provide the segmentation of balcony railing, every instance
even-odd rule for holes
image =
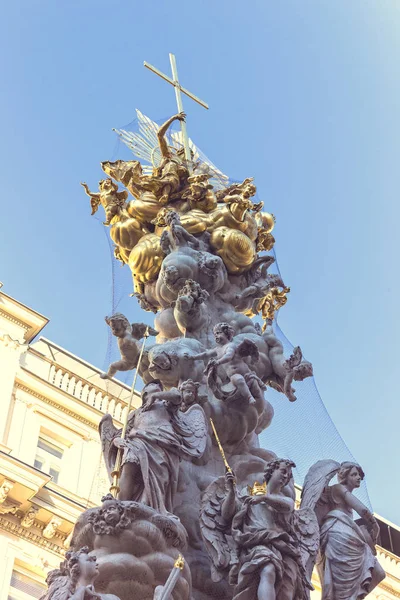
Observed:
[[[76,374],[64,368],[52,364],[49,371],[49,382],[56,387],[62,390],[68,394],[90,406],[91,406],[104,413],[110,413],[116,421],[123,422],[126,416],[127,408],[127,401],[109,393],[87,380],[81,378]],[[122,388],[121,393],[123,391],[128,392],[127,388]]]

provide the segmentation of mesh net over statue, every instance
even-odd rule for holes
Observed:
[[[267,435],[261,449],[258,437],[268,428],[274,429],[274,410],[270,400],[271,388],[282,395],[289,409],[296,404],[296,385],[312,376],[312,367],[298,347],[287,352],[273,325],[276,311],[286,303],[287,288],[278,273],[269,271],[275,260],[272,252],[274,219],[255,198],[256,188],[251,178],[233,184],[191,143],[191,161],[187,160],[178,134],[168,132],[172,124],[186,119],[181,112],[159,126],[139,113],[139,133],[118,132],[143,163],[133,160],[101,163],[107,176],[94,193],[84,184],[94,213],[102,206],[117,260],[128,266],[133,276],[133,292],[142,310],[154,315],[154,328],[130,321],[129,315],[113,314],[105,319],[118,343],[120,358],[109,366],[104,378],[135,368],[143,381],[142,405],[128,415],[123,430],[116,428],[111,415],[104,416],[99,425],[103,451],[114,494],[105,495],[101,506],[83,512],[75,527],[69,558],[49,578],[48,599],[111,594],[123,600],[143,599],[205,600],[213,597],[222,600],[303,600],[309,597],[314,566],[318,564],[325,600],[362,598],[383,578],[373,550],[378,530],[371,511],[352,494],[363,478],[362,468],[351,462],[340,464],[341,456],[317,456],[305,479],[303,501],[297,506],[293,472],[297,450],[290,447],[290,456],[278,456]],[[362,519],[357,525],[353,520],[353,508]],[[339,483],[328,485],[337,473]]]

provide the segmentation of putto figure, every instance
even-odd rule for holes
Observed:
[[[113,378],[118,371],[126,371],[131,370],[137,367],[140,351],[140,346],[139,342],[146,334],[155,336],[159,333],[154,329],[142,323],[138,323],[130,324],[127,318],[122,313],[117,313],[110,317],[105,317],[106,324],[110,326],[112,333],[118,340],[118,345],[122,359],[111,364],[107,372],[99,376],[104,379]]]
[[[313,588],[307,578],[304,564],[310,553],[318,544],[318,524],[309,520],[304,533],[299,522],[300,511],[295,511],[295,493],[292,472],[293,462],[286,459],[278,458],[267,463],[263,483],[255,482],[253,486],[238,493],[232,473],[226,472],[225,479],[221,477],[209,486],[204,494],[200,518],[202,533],[207,550],[213,562],[214,580],[218,580],[225,571],[230,570],[230,583],[235,585],[233,600],[305,600],[308,596],[308,590]],[[299,547],[305,548],[304,556]]]
[[[218,397],[226,399],[234,396],[236,391],[243,401],[248,401],[249,404],[256,404],[257,400],[263,400],[263,389],[266,387],[251,369],[245,360],[249,356],[257,362],[259,353],[256,344],[249,340],[244,340],[238,344],[233,342],[234,330],[228,323],[219,323],[213,328],[214,335],[217,346],[211,349],[195,355],[187,355],[187,360],[195,360],[210,359],[206,367],[205,372],[207,374],[209,386]],[[225,376],[233,386],[233,391],[224,392],[221,386],[224,382],[217,379],[217,370],[220,365],[224,367]]]
[[[314,464],[309,470],[304,482],[301,507],[314,510],[320,526],[321,544],[320,550],[321,558],[317,566],[322,584],[322,600],[336,600],[340,599],[353,600],[364,598],[384,579],[385,574],[376,557],[375,545],[378,541],[379,526],[371,511],[353,495],[353,491],[359,487],[364,477],[364,472],[358,464],[353,462],[345,462],[341,464],[331,460],[322,460]],[[353,510],[362,518],[361,524],[354,523]],[[337,474],[338,483],[328,486],[329,481]]]
[[[116,593],[121,598],[132,599],[155,600],[155,586],[164,585],[180,553],[187,545],[187,534],[179,519],[171,515],[160,513],[146,505],[136,502],[127,502],[118,500],[108,493],[103,499],[100,507],[92,508],[81,514],[75,526],[71,544],[74,549],[85,543],[90,550],[89,559],[93,553],[98,557],[98,587],[103,591]],[[190,571],[185,565],[175,586],[174,597],[178,600],[190,600]],[[86,600],[101,600],[95,593],[93,597]]]
[[[126,199],[128,198],[128,192],[126,191],[118,192],[118,185],[113,182],[111,178],[108,178],[99,182],[99,193],[95,193],[91,192],[86,183],[81,183],[85,190],[86,194],[90,197],[90,201],[92,210],[92,215],[96,213],[100,204],[102,205],[105,211],[106,217],[105,225],[109,225],[114,217],[119,214],[120,210],[124,207]]]

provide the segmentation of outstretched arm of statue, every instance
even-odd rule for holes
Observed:
[[[100,193],[92,193],[85,182],[82,182],[81,184],[84,189],[86,194],[90,197],[96,199],[100,199]]]
[[[380,532],[378,524],[372,512],[357,498],[348,490],[343,485],[339,484],[335,488],[335,494],[343,499],[349,508],[353,509],[366,523],[369,532],[375,544]]]
[[[217,352],[216,348],[212,348],[214,349],[211,349],[195,355],[190,355],[186,352],[185,356],[188,360],[192,360],[194,361],[199,360],[203,360],[207,358],[211,358],[217,354]]]
[[[175,120],[184,121],[186,117],[186,113],[182,112],[173,116],[164,123],[159,129],[157,135],[159,143],[161,153],[164,158],[171,158],[171,153],[166,140],[164,137],[168,129]]]

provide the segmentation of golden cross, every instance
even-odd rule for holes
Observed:
[[[178,112],[183,112],[183,106],[181,92],[208,110],[209,106],[207,104],[189,91],[181,86],[179,82],[177,69],[175,55],[170,53],[169,55],[172,73],[172,79],[144,60],[144,66],[156,74],[169,83],[174,86],[178,110]],[[189,164],[191,161],[191,157],[185,121],[181,121],[181,129],[185,155],[186,160]]]

